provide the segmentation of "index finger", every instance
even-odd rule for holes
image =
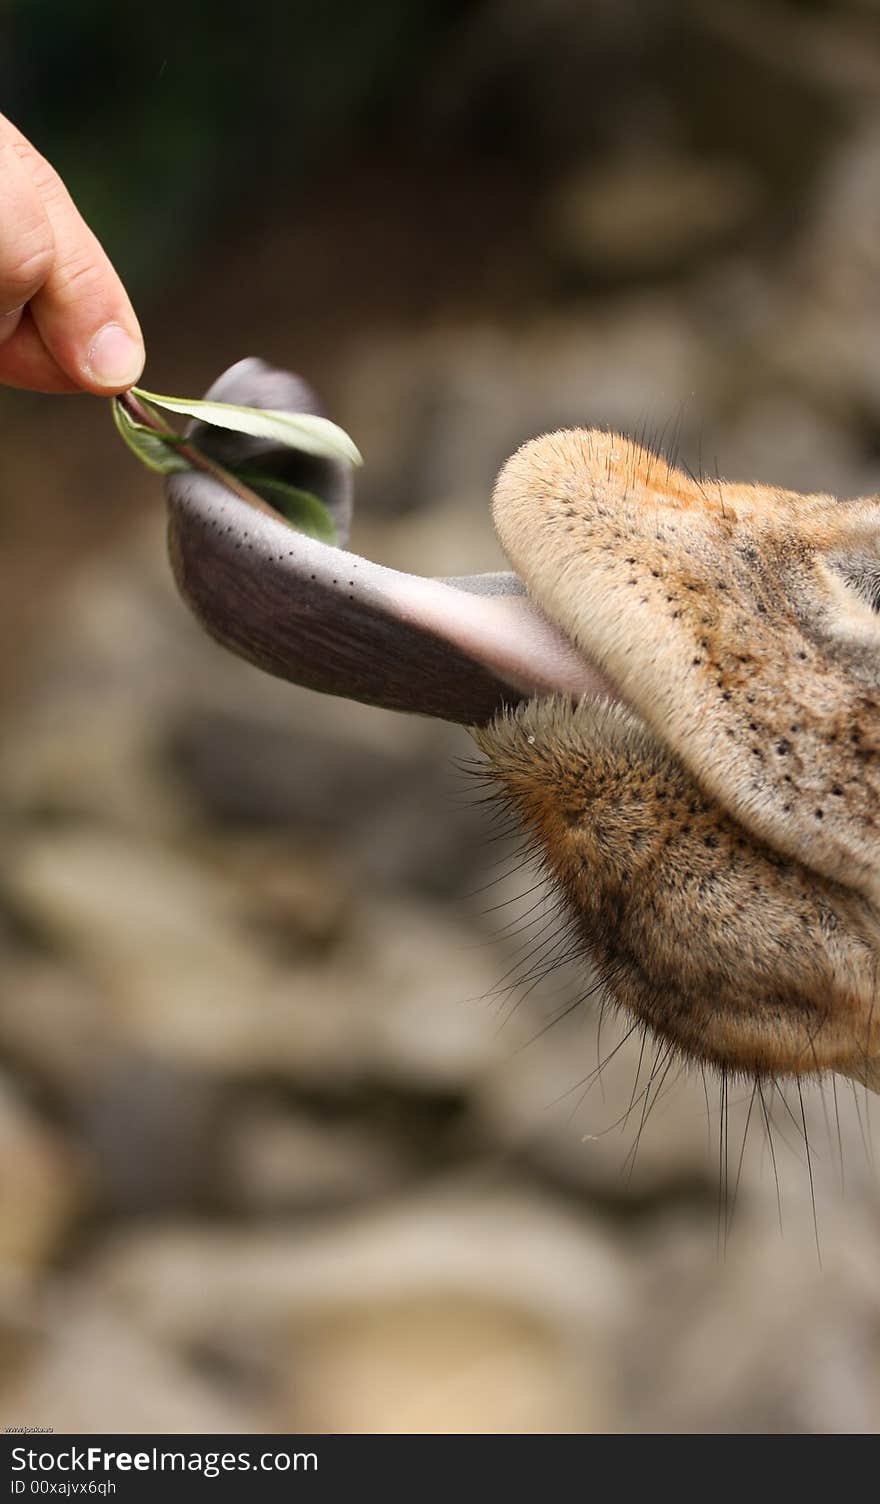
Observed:
[[[145,363],[143,341],[136,315],[120,280],[98,240],[81,217],[57,172],[9,122],[3,121],[5,131],[37,191],[54,237],[54,257],[47,275],[29,303],[33,320],[45,346],[63,372],[80,386],[103,395],[124,390],[136,381]]]
[[[17,313],[38,289],[48,274],[54,258],[54,239],[52,229],[38,191],[22,162],[17,142],[4,127],[6,123],[0,115],[0,318]]]

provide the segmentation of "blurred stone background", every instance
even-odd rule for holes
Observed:
[[[679,1076],[607,1012],[565,960],[551,901],[477,799],[463,731],[325,700],[263,678],[204,639],[175,596],[164,556],[161,492],[118,443],[104,403],[0,393],[0,696],[0,1415],[3,1423],[98,1431],[873,1432],[880,1427],[880,1199],[874,1169],[878,1107],[843,1084],[804,1094],[731,1086],[724,1116],[717,1082]],[[651,431],[708,472],[852,494],[880,489],[880,17],[875,0],[518,0],[272,3],[245,17],[230,0],[178,0],[172,28],[101,3],[13,0],[4,9],[0,74],[7,110],[56,162],[133,289],[148,337],[150,386],[191,395],[246,352],[304,372],[364,451],[353,547],[385,562],[441,575],[499,566],[486,505],[496,467],[526,436],[572,421]]]

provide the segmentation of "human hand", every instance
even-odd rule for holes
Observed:
[[[78,212],[59,175],[9,121],[0,114],[0,383],[43,392],[89,391],[104,396],[127,389],[138,379],[144,363],[143,337],[129,299],[105,252]]]

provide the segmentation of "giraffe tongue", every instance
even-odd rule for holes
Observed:
[[[204,473],[184,472],[168,477],[169,549],[180,592],[212,637],[267,672],[317,690],[394,709],[436,716],[464,724],[484,724],[504,705],[542,694],[616,696],[613,685],[536,606],[517,576],[508,573],[439,580],[397,572],[294,532],[282,520],[257,511]]]
[[[577,700],[585,696],[617,698],[615,688],[598,667],[591,663],[529,597],[520,578],[511,572],[438,580],[412,575],[394,575],[391,587],[396,610],[402,620],[411,620],[488,670],[502,683],[510,686],[521,699],[560,692]]]

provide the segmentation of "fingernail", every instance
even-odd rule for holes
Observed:
[[[88,371],[97,384],[111,388],[123,388],[134,384],[141,372],[144,360],[144,352],[142,344],[134,339],[118,324],[110,323],[98,331],[91,345],[87,360]]]

